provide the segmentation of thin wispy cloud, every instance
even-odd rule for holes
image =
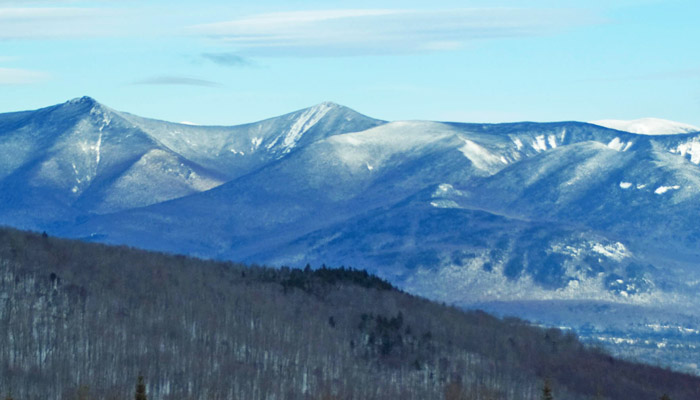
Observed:
[[[16,6],[37,5],[54,5],[73,4],[81,2],[81,0],[0,0],[0,5]]]
[[[636,77],[633,79],[644,80],[656,80],[679,79],[696,79],[700,78],[700,68],[695,68],[691,69],[687,69],[671,71],[642,75]]]
[[[42,72],[23,69],[7,68],[0,68],[0,85],[18,85],[31,84],[43,82],[49,78],[48,74]]]
[[[679,80],[700,79],[700,68],[688,68],[690,69],[675,70],[656,72],[637,75],[629,75],[625,76],[623,75],[577,80],[580,82],[612,82],[635,81],[652,81],[675,80]]]
[[[189,31],[226,42],[239,51],[252,55],[275,56],[319,56],[379,54],[453,50],[463,48],[471,41],[552,34],[571,27],[596,23],[601,21],[597,16],[578,10],[495,8],[444,10],[433,11],[373,9],[305,11],[261,14],[228,21],[192,26]]]
[[[74,7],[0,7],[0,39],[56,39],[90,37],[110,35],[118,35],[122,36],[133,31],[125,28],[130,24],[130,10],[123,10],[104,8]]]
[[[201,57],[209,61],[222,66],[233,67],[247,67],[254,66],[254,63],[247,58],[234,53],[202,53]]]
[[[4,8],[0,8],[0,21],[26,20],[35,20],[39,19],[43,20],[50,19],[62,19],[88,16],[94,13],[96,9],[88,8],[51,7],[8,7]]]
[[[207,80],[192,77],[172,76],[157,76],[133,82],[136,85],[169,85],[211,87],[223,87],[223,85],[219,83]]]

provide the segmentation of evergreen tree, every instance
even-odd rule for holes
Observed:
[[[671,400],[670,396],[666,395],[668,394],[663,394],[661,398],[659,399],[662,400]]]
[[[139,376],[138,378],[138,382],[136,386],[135,400],[147,400],[146,391],[146,387],[145,385],[143,376]]]
[[[547,380],[549,379],[545,380],[544,385],[542,392],[542,400],[553,400],[553,398],[551,386],[549,380]]]

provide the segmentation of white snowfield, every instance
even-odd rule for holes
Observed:
[[[657,118],[643,118],[632,120],[617,120],[611,119],[592,121],[589,123],[617,130],[643,135],[664,135],[683,134],[696,132],[700,132],[700,128],[688,124]]]

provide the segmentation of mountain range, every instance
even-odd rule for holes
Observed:
[[[327,265],[365,268],[409,292],[453,304],[526,317],[550,325],[571,327],[592,341],[609,343],[622,354],[697,372],[700,347],[699,249],[700,133],[690,126],[661,120],[533,123],[477,124],[423,121],[385,121],[373,119],[331,102],[263,121],[231,127],[207,127],[157,121],[114,110],[86,96],[53,107],[0,115],[0,223],[60,236],[212,258],[280,266]]]

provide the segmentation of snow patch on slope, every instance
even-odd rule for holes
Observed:
[[[518,139],[517,137],[513,139],[513,142],[516,146],[517,150],[521,150],[524,146],[522,142],[519,138]]]
[[[444,183],[439,185],[437,189],[432,193],[431,198],[433,199],[430,203],[431,206],[437,208],[462,208],[455,201],[444,197],[453,196],[461,196],[465,194],[461,191],[456,189],[450,184]]]
[[[541,134],[534,137],[530,144],[530,145],[537,153],[542,152],[550,149],[554,149],[558,147],[557,136],[553,134],[547,135]],[[517,150],[521,150],[523,146],[521,141],[515,138],[514,143],[516,144]],[[566,133],[566,129],[563,129],[559,139],[561,143],[565,138]]]
[[[680,189],[680,186],[679,185],[676,185],[672,186],[661,186],[656,189],[654,193],[660,195],[665,193],[669,191],[670,190],[676,190]]]
[[[674,154],[680,154],[683,158],[687,156],[692,163],[696,164],[700,164],[700,142],[697,137],[692,140],[681,144],[680,144],[675,148],[670,149],[669,151]]]
[[[481,301],[558,300],[595,300],[631,304],[651,304],[661,301],[663,294],[657,291],[633,294],[620,294],[605,289],[605,274],[590,275],[580,274],[571,280],[563,287],[553,290],[543,288],[528,275],[522,275],[515,281],[504,276],[504,265],[496,265],[490,270],[486,270],[482,267],[489,261],[488,255],[484,254],[463,265],[447,265],[437,269],[421,267],[402,285],[404,290],[422,295],[436,300],[459,304],[466,304]]]
[[[615,150],[619,152],[624,152],[628,150],[632,145],[633,143],[632,141],[628,142],[624,142],[618,137],[615,138],[606,145],[610,148]]]
[[[613,243],[606,244],[602,243],[594,243],[592,247],[593,251],[606,257],[612,259],[616,261],[620,261],[631,256],[626,247],[622,243],[618,242]]]
[[[544,135],[540,135],[535,138],[535,139],[532,144],[533,149],[539,152],[539,151],[543,151],[547,150],[547,146],[545,141],[545,137]]]
[[[459,149],[473,164],[477,168],[486,171],[491,171],[495,166],[507,164],[507,161],[503,158],[490,152],[489,150],[470,140],[462,138],[465,144]],[[495,168],[500,170],[500,167]]]
[[[553,245],[550,251],[554,253],[558,253],[577,258],[590,253],[596,253],[601,256],[617,261],[620,261],[626,258],[630,258],[632,255],[623,243],[612,241],[583,241],[581,242],[563,242]]]
[[[276,138],[266,146],[269,150],[278,143],[281,138],[282,141],[281,146],[283,154],[289,153],[294,148],[305,132],[312,128],[316,124],[335,106],[331,103],[322,103],[304,111],[289,129],[289,130]]]

